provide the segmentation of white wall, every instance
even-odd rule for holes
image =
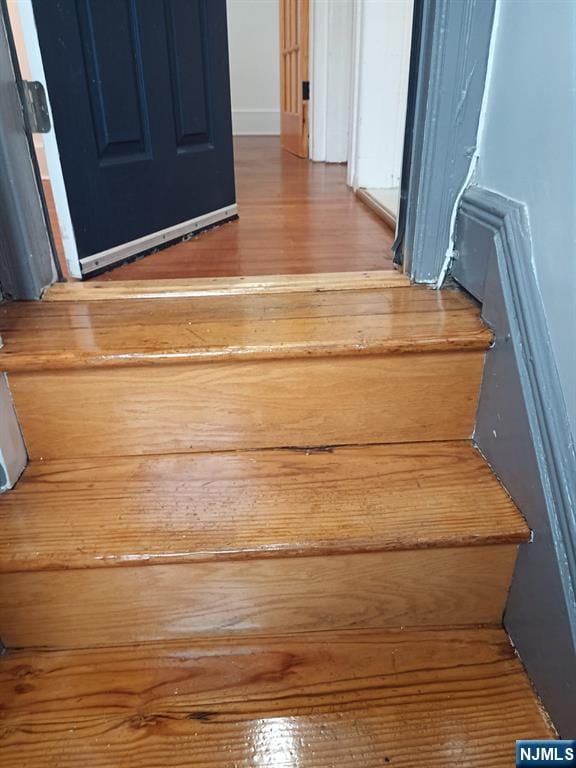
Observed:
[[[500,0],[497,15],[491,78],[487,88],[484,124],[479,149],[477,181],[480,185],[526,204],[530,221],[534,265],[547,318],[550,335],[573,432],[576,438],[576,98],[575,82],[576,62],[576,3],[563,0],[524,0],[520,3],[509,0]]]
[[[313,0],[311,6],[310,65],[311,94],[310,111],[310,158],[315,161],[336,162],[342,163],[348,161],[351,98],[351,73],[353,46],[353,36],[354,0]]]
[[[227,0],[233,129],[234,135],[280,134],[279,17],[279,0]]]
[[[413,0],[356,0],[354,27],[354,76],[352,101],[353,107],[349,160],[349,183],[355,187],[396,187],[400,185],[408,80],[413,7]]]

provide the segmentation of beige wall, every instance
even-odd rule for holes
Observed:
[[[233,130],[236,135],[280,134],[279,18],[279,0],[227,0]]]

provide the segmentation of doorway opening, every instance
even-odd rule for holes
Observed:
[[[57,121],[50,137],[35,135],[34,140],[60,263],[66,279],[96,276],[100,281],[119,280],[276,275],[373,271],[393,269],[391,247],[394,240],[398,207],[409,63],[413,0],[226,0],[230,88],[230,117],[233,135],[236,200],[225,199],[224,216],[208,221],[206,231],[191,230],[169,245],[162,243],[101,266],[96,259],[75,271],[66,243],[74,233],[72,194],[76,194],[64,178],[54,178],[54,148],[60,140]],[[35,80],[41,50],[31,51],[30,23],[34,21],[33,0],[7,0],[11,23],[23,77]],[[201,146],[200,127],[184,148],[191,154]],[[146,162],[144,142],[132,167]],[[201,24],[207,25],[202,2],[189,4],[200,7]],[[54,88],[48,80],[48,95],[54,103]],[[98,82],[101,97],[107,84]],[[103,158],[112,167],[116,158]],[[123,204],[133,207],[124,193]],[[239,218],[234,220],[237,202]]]

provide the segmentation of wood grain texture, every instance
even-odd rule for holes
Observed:
[[[46,178],[42,178],[42,187],[46,204],[50,226],[52,232],[56,257],[60,267],[63,278],[67,280],[71,279],[65,256],[64,248],[61,231],[58,218],[52,186],[50,180]]]
[[[102,302],[48,303],[20,302],[0,307],[0,330],[4,343],[0,356],[0,369],[12,372],[75,368],[172,363],[184,364],[200,360],[250,359],[382,354],[472,349],[485,350],[492,339],[491,332],[481,323],[478,308],[457,291],[434,292],[426,288],[404,287],[388,289],[343,292],[258,295],[207,296],[183,299],[167,298]]]
[[[346,165],[308,162],[281,149],[279,137],[240,137],[235,140],[235,166],[239,219],[98,277],[97,281],[143,279],[256,275],[280,275],[393,269],[391,248],[395,233],[359,200],[346,184]]]
[[[220,296],[282,293],[325,292],[405,287],[410,285],[410,279],[399,271],[385,270],[375,270],[370,272],[345,272],[318,274],[268,275],[249,277],[218,277],[178,279],[131,280],[108,282],[97,281],[56,283],[48,287],[43,296],[44,301],[63,301],[67,302],[88,301],[105,301],[122,299],[187,298],[201,296]]]
[[[466,439],[471,436],[485,353],[471,351],[402,355],[219,362],[21,374],[10,375],[10,385],[31,459],[197,452],[278,447],[298,447]]]
[[[113,568],[0,574],[0,615],[2,619],[2,638],[7,647],[81,647],[182,638],[194,635],[312,631],[357,628],[379,628],[484,625],[500,625],[516,555],[516,544],[492,546],[415,550],[293,558],[210,562]]]
[[[0,661],[0,759],[4,768],[81,768],[190,768],[276,768],[283,765],[304,768],[381,768],[386,765],[414,768],[507,768],[513,764],[516,738],[555,738],[503,630],[478,629],[449,631],[317,634],[252,639],[237,638],[57,652],[16,652]]]
[[[46,570],[127,565],[314,555],[518,542],[526,540],[529,532],[525,522],[479,453],[467,442],[456,442],[338,448],[328,452],[272,451],[33,462],[14,491],[0,498],[0,571]]]

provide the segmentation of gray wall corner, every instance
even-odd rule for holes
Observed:
[[[454,276],[483,303],[483,317],[495,332],[495,343],[487,355],[474,436],[479,448],[524,515],[534,535],[531,543],[521,545],[504,621],[537,690],[561,735],[572,738],[576,730],[576,605],[574,589],[576,582],[576,458],[564,398],[548,334],[546,318],[534,271],[529,220],[524,205],[482,188],[467,189],[458,212],[457,231],[458,260],[454,266]]]

